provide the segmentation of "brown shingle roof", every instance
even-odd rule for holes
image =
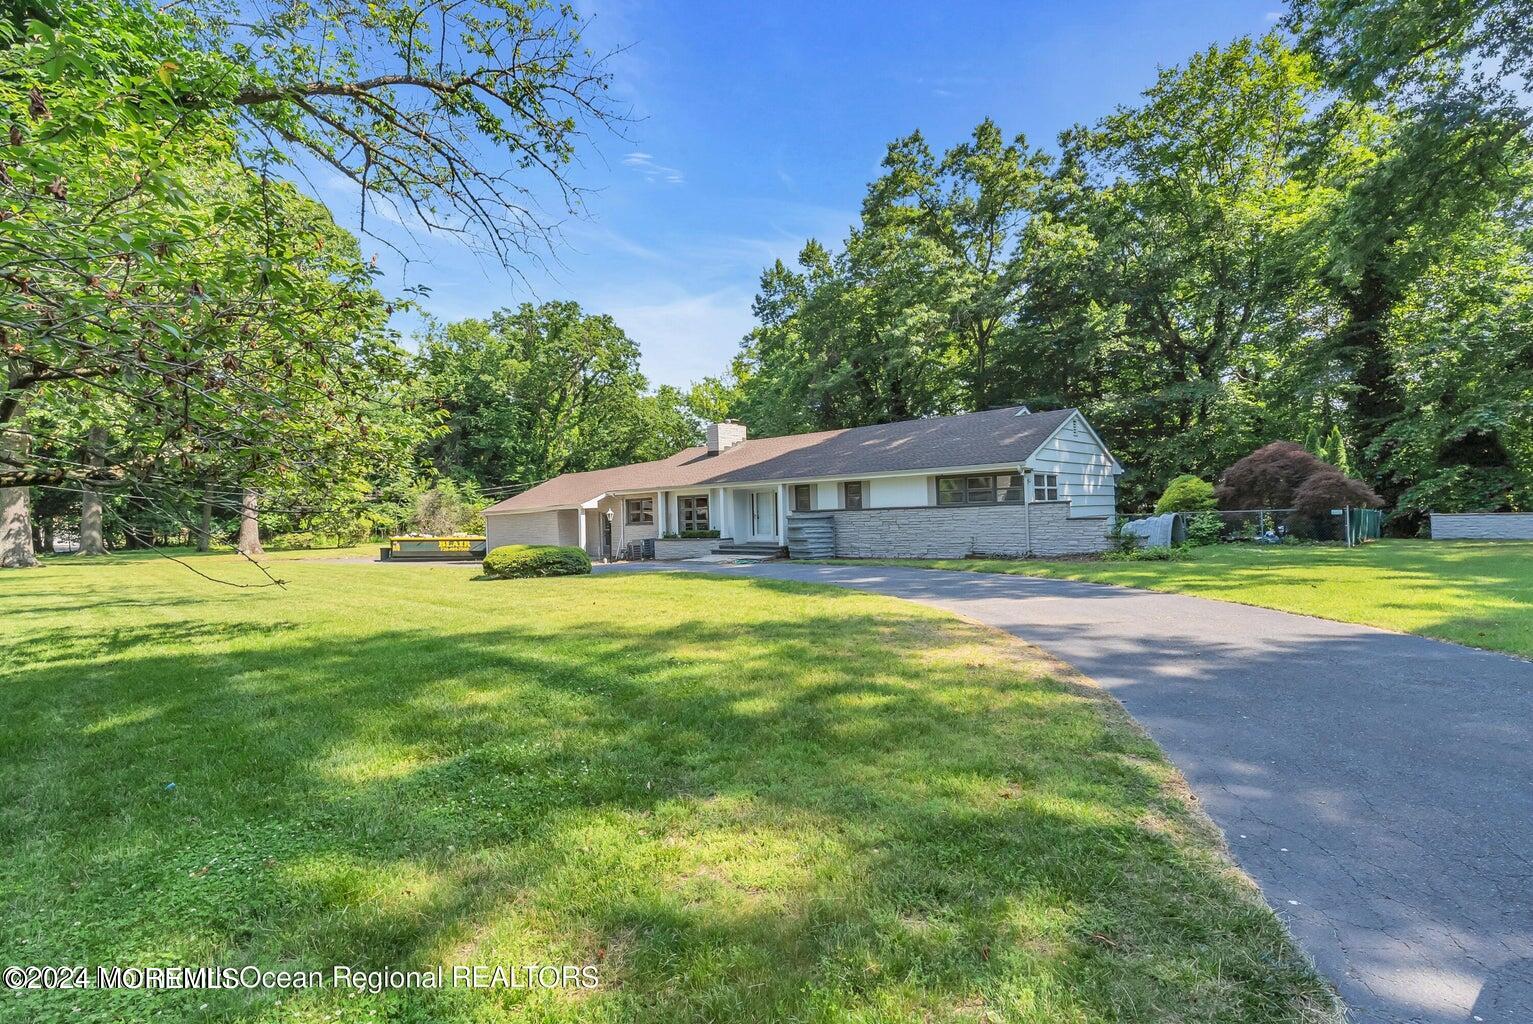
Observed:
[[[490,506],[487,513],[574,507],[608,492],[833,477],[1019,463],[1031,455],[1074,410],[1070,409],[1020,414],[1018,407],[997,410],[771,438],[749,439],[714,456],[702,447],[688,448],[666,459],[602,470],[562,475]]]

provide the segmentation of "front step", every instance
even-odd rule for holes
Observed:
[[[728,555],[747,555],[760,557],[777,558],[786,557],[787,549],[783,546],[770,542],[729,542],[721,544],[713,550],[713,554]]]

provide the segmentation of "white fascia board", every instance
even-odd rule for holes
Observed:
[[[955,475],[984,472],[1021,472],[1027,468],[1022,460],[1000,463],[941,467],[896,471],[849,473],[793,478],[778,478],[744,481],[710,481],[684,485],[659,483],[640,488],[610,491],[600,497],[618,497],[653,494],[663,490],[675,494],[696,493],[703,494],[717,488],[734,489],[762,489],[800,483],[817,483],[838,481]]]
[[[530,508],[523,508],[507,510],[487,511],[483,513],[486,517],[495,516],[521,515],[555,511],[572,510],[578,507],[573,505],[552,505]]]
[[[801,483],[816,483],[851,480],[851,481],[896,478],[959,475],[967,473],[994,472],[1019,472],[1025,467],[1022,461],[963,466],[950,466],[900,471],[850,473],[805,477],[716,483],[709,486],[731,488],[750,489]]]

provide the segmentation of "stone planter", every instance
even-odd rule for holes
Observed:
[[[655,541],[655,557],[657,561],[679,560],[700,557],[710,554],[721,544],[729,543],[729,538],[675,539],[660,538]]]

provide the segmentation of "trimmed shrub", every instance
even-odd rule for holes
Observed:
[[[719,530],[683,530],[678,532],[673,531],[665,533],[661,539],[673,540],[678,539],[718,539],[721,535]]]
[[[590,574],[591,562],[586,552],[576,546],[508,545],[491,550],[483,560],[484,574],[497,579],[512,579]]]
[[[1338,470],[1328,468],[1309,477],[1295,492],[1294,507],[1299,514],[1318,516],[1328,516],[1332,508],[1345,507],[1376,508],[1384,504],[1379,496],[1363,482],[1344,475]]]
[[[1230,466],[1221,477],[1215,494],[1219,507],[1226,509],[1293,508],[1296,491],[1308,478],[1321,471],[1337,471],[1299,445],[1280,441],[1266,445]]]
[[[1160,514],[1171,512],[1198,512],[1212,510],[1217,507],[1213,485],[1194,475],[1184,474],[1171,480],[1155,507],[1155,513]]]
[[[1335,467],[1322,461],[1300,446],[1287,442],[1274,442],[1259,449],[1226,469],[1215,492],[1220,507],[1225,509],[1292,508],[1295,514],[1287,522],[1286,537],[1313,540],[1336,539],[1336,523],[1329,510],[1342,507],[1380,507],[1383,503],[1367,484],[1347,476]]]

